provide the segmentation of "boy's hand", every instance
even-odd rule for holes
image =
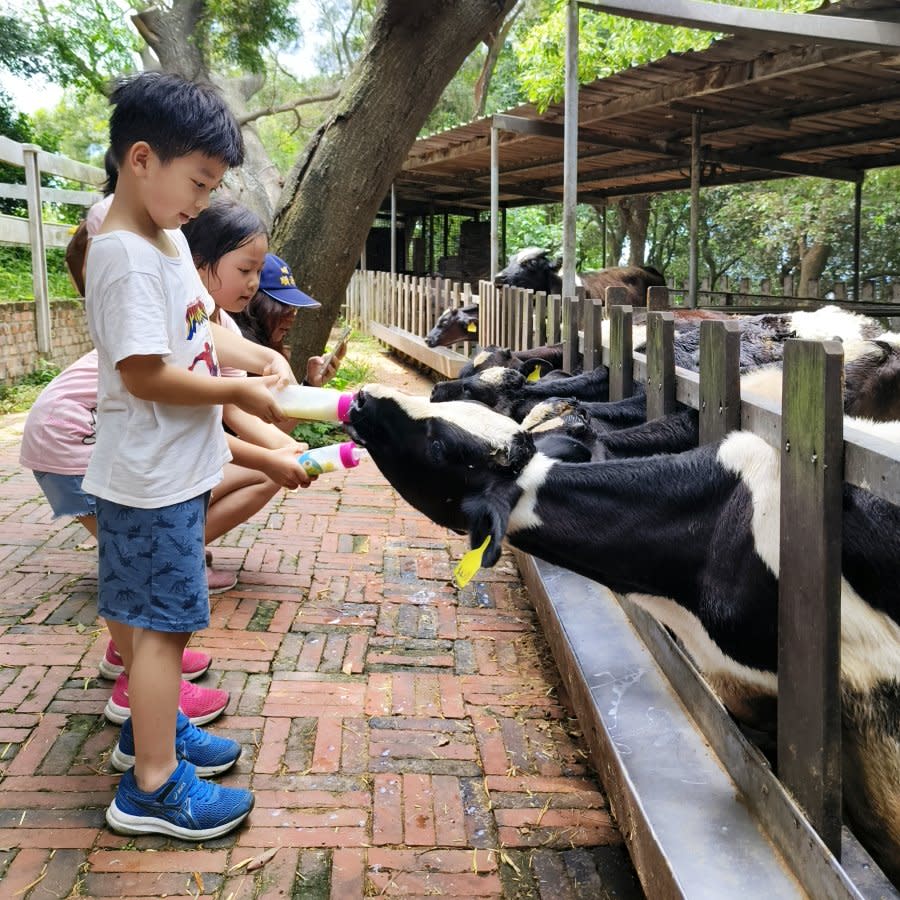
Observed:
[[[264,469],[265,474],[282,487],[293,490],[299,487],[308,488],[312,480],[303,467],[297,462],[298,452],[291,446],[269,451],[269,459]]]
[[[256,378],[251,377],[229,379],[235,382],[233,387],[235,396],[232,402],[246,412],[256,416],[264,422],[273,423],[281,420],[283,414],[271,392],[282,383],[282,375],[272,374]]]

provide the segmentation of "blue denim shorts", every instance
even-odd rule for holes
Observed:
[[[66,475],[54,473],[34,471],[33,475],[49,503],[55,518],[66,516],[80,517],[96,515],[96,501],[93,495],[85,493],[82,489],[83,475]]]
[[[99,566],[98,573],[98,611],[102,617],[137,627],[160,632],[188,633],[203,629],[209,625],[209,602],[205,562],[205,521],[209,496],[208,492],[190,500],[157,509],[140,509],[97,498]]]

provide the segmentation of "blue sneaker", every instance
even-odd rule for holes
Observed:
[[[203,777],[218,775],[230,768],[241,756],[242,748],[240,744],[232,739],[220,737],[210,734],[193,725],[185,714],[179,710],[176,727],[176,758],[180,760],[184,759],[195,767],[197,775]],[[110,761],[112,766],[119,771],[125,772],[135,764],[134,736],[130,716],[122,725],[119,740],[111,755]]]
[[[226,834],[240,824],[253,809],[254,796],[249,790],[225,787],[198,778],[193,766],[185,760],[181,760],[167,782],[151,794],[142,792],[137,787],[132,768],[123,774],[115,797],[106,812],[106,820],[112,830],[124,834],[162,834],[193,841],[206,840]]]

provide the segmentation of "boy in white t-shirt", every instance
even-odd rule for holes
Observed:
[[[93,239],[86,269],[86,305],[90,332],[98,352],[99,382],[96,444],[82,486],[97,498],[99,563],[98,607],[123,655],[129,651],[129,693],[135,762],[122,778],[106,817],[111,828],[122,833],[158,833],[199,841],[225,834],[244,820],[254,804],[248,790],[221,787],[198,778],[197,773],[217,774],[236,760],[231,742],[192,730],[189,747],[184,745],[183,715],[178,708],[182,653],[192,632],[208,625],[209,609],[204,556],[204,522],[209,493],[230,457],[221,423],[221,404],[231,403],[269,423],[281,416],[268,388],[293,379],[285,359],[210,322],[214,304],[199,278],[180,227],[203,210],[228,168],[243,163],[243,144],[238,124],[215,90],[172,75],[150,72],[122,81],[111,96],[110,143],[119,173],[114,200],[101,230]],[[221,363],[264,374],[258,379],[217,378]]]

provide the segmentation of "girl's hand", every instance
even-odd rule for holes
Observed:
[[[334,354],[310,357],[307,364],[306,382],[312,386],[321,387],[335,376],[347,351],[347,345],[343,343]]]
[[[292,447],[285,447],[270,451],[264,470],[265,474],[282,487],[293,490],[299,487],[308,488],[312,480],[305,470],[297,461],[298,451]]]
[[[265,367],[262,374],[266,376],[271,375],[279,375],[278,388],[282,388],[288,384],[296,384],[296,379],[288,361],[282,354],[273,351],[272,357],[270,361]]]

